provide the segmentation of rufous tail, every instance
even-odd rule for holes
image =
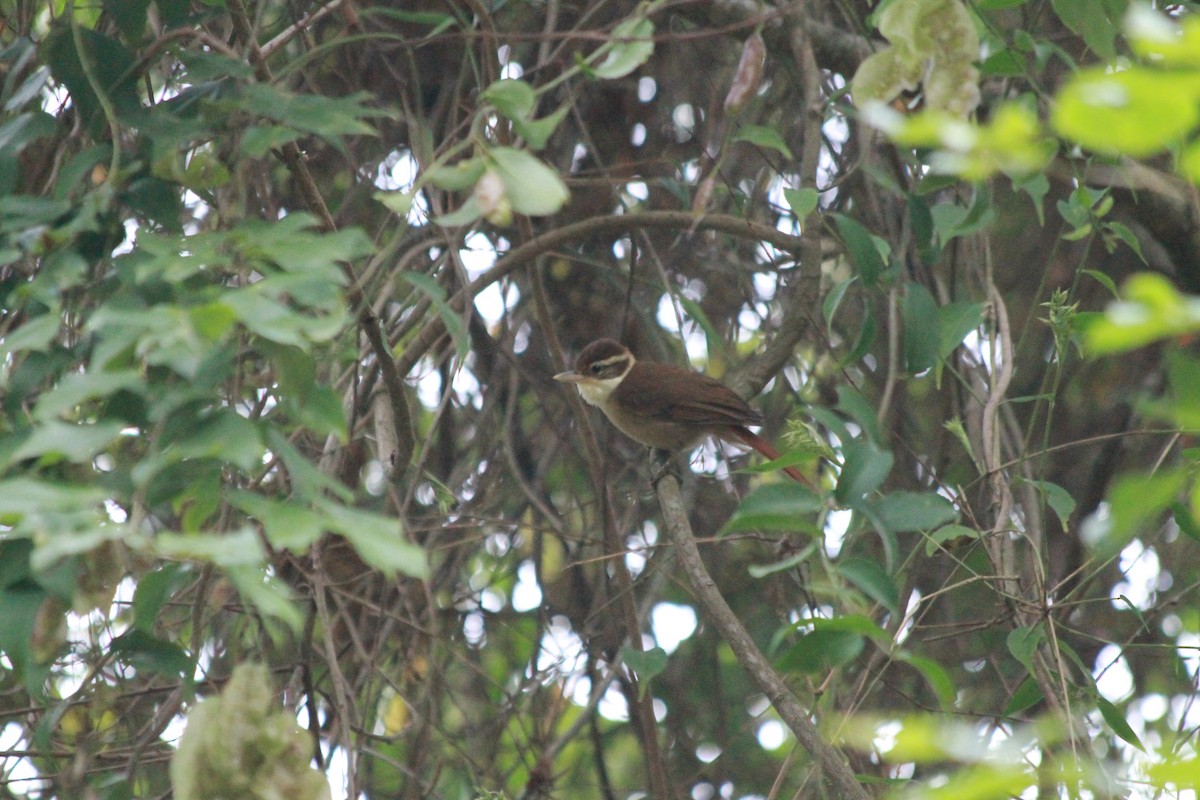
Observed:
[[[769,460],[779,459],[781,455],[770,442],[745,427],[737,426],[729,429],[731,435],[737,440],[752,448]],[[813,489],[811,481],[795,466],[783,467],[782,471],[794,480]]]

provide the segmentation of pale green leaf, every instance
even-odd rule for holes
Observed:
[[[724,533],[748,530],[786,530],[817,533],[814,523],[818,514],[823,507],[823,500],[814,492],[805,486],[790,482],[763,485],[756,489],[740,503],[733,514],[720,530]]]
[[[799,189],[793,189],[787,188],[783,190],[784,196],[796,218],[802,222],[818,207],[819,195],[816,189],[811,187],[804,187]]]
[[[1136,67],[1114,72],[1098,66],[1075,73],[1060,91],[1051,116],[1053,124],[1060,134],[1091,150],[1103,153],[1145,157],[1181,142],[1200,122],[1200,72],[1167,72]]]
[[[556,172],[543,162],[525,151],[504,147],[498,147],[488,151],[488,156],[500,177],[507,195],[515,212],[532,216],[547,216],[557,213],[569,198],[569,192],[565,184]]]
[[[623,21],[615,27],[608,42],[600,51],[605,53],[605,60],[591,69],[592,74],[602,79],[613,79],[623,77],[631,73],[647,61],[654,51],[653,35],[654,27],[652,22],[643,18],[634,18]]]
[[[316,505],[327,517],[330,528],[345,537],[368,564],[387,574],[399,573],[419,578],[426,578],[430,572],[424,550],[408,541],[404,536],[399,520],[322,501]]]
[[[779,131],[773,128],[759,125],[741,125],[733,138],[735,142],[746,142],[767,149],[775,150],[790,160],[794,158],[791,152]]]

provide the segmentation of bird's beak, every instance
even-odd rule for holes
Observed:
[[[578,383],[584,380],[584,376],[575,371],[567,371],[556,374],[553,380],[566,383]]]

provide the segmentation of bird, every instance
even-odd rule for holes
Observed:
[[[574,369],[556,374],[554,380],[574,385],[584,401],[599,408],[613,425],[635,441],[654,449],[668,451],[689,450],[709,436],[751,447],[769,460],[780,459],[780,454],[770,442],[747,428],[764,424],[762,417],[731,389],[711,377],[669,364],[639,361],[626,346],[611,338],[601,338],[587,345],[578,355]],[[793,480],[810,485],[803,473],[792,465],[782,469]]]

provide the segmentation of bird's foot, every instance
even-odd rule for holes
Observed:
[[[656,486],[662,478],[667,475],[673,475],[678,481],[679,477],[674,468],[671,451],[654,448],[651,448],[649,454],[651,469],[652,484]]]

